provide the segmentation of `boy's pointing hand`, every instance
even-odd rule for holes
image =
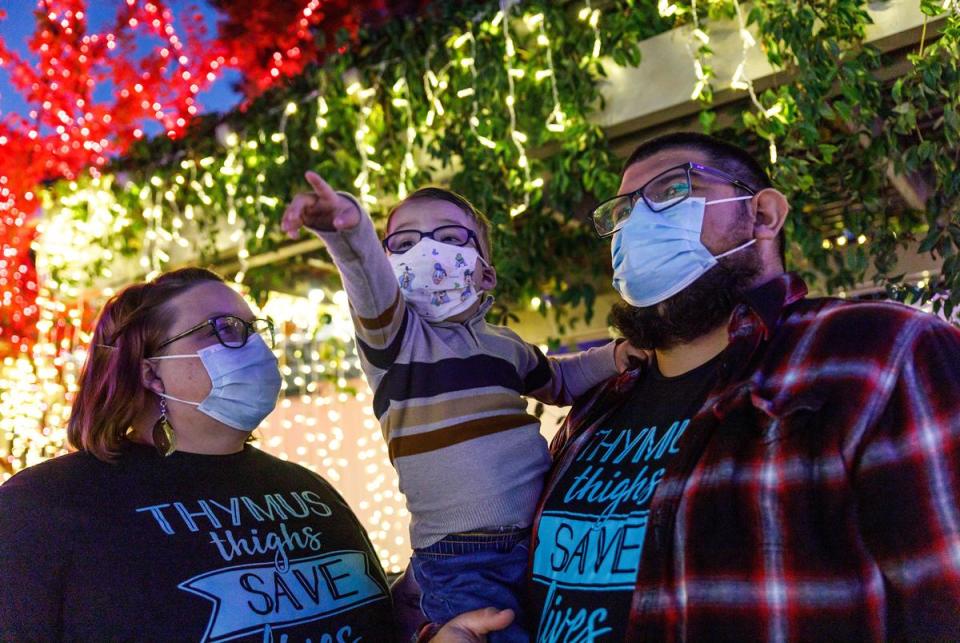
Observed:
[[[342,231],[355,227],[360,221],[360,212],[353,202],[343,196],[338,194],[316,173],[309,171],[304,175],[313,191],[296,195],[284,212],[281,224],[281,229],[294,239],[298,238],[301,226],[306,226],[323,232]]]

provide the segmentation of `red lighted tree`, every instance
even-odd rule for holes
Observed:
[[[196,96],[213,81],[228,62],[221,44],[207,35],[202,16],[194,10],[178,21],[163,0],[126,0],[120,4],[114,22],[106,32],[91,32],[86,21],[87,0],[40,0],[35,11],[37,28],[28,43],[29,56],[21,56],[0,38],[0,64],[8,70],[12,83],[30,107],[28,115],[7,113],[0,122],[0,241],[4,250],[0,262],[0,354],[27,350],[37,316],[37,276],[29,253],[34,230],[31,219],[37,209],[36,185],[60,178],[72,179],[85,171],[96,173],[111,157],[122,154],[132,142],[142,137],[149,124],[158,124],[169,137],[179,136],[199,109]]]
[[[193,6],[175,17],[165,0],[118,0],[117,14],[108,30],[92,33],[87,24],[88,0],[38,0],[35,32],[28,42],[29,55],[23,57],[0,38],[0,65],[8,70],[13,84],[31,108],[27,115],[5,113],[0,122],[0,355],[28,351],[37,319],[37,277],[30,253],[37,204],[36,187],[45,181],[76,178],[83,172],[97,173],[110,159],[124,154],[130,144],[159,126],[160,133],[173,138],[181,135],[200,108],[196,97],[229,66],[243,73],[239,89],[251,99],[276,83],[297,75],[336,47],[336,34],[344,29],[352,39],[361,25],[375,26],[390,18],[422,10],[429,0],[375,0],[366,3],[347,0],[207,0],[220,11],[217,38],[207,34],[203,15]]]

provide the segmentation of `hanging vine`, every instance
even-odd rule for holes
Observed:
[[[416,20],[394,20],[372,33],[359,33],[358,43],[220,122],[201,119],[184,139],[142,142],[112,169],[125,179],[96,185],[91,178],[52,187],[46,196],[52,212],[69,212],[78,222],[89,216],[88,208],[70,205],[71,194],[106,191],[124,216],[94,241],[111,252],[149,255],[149,270],[166,268],[179,239],[205,239],[200,248],[203,260],[212,262],[225,251],[217,235],[234,235],[245,258],[285,246],[277,224],[285,201],[303,187],[302,172],[315,168],[334,186],[360,194],[378,221],[407,189],[441,180],[473,201],[493,219],[500,318],[534,298],[560,320],[571,320],[575,307],[586,303],[586,315],[609,270],[607,252],[582,220],[592,202],[616,193],[620,162],[592,117],[603,103],[598,87],[606,58],[622,65],[653,64],[639,59],[638,42],[674,27],[684,27],[697,61],[708,58],[711,23],[719,18],[737,21],[745,52],[759,46],[784,82],[758,93],[741,65],[730,86],[744,97],[727,110],[739,113],[735,126],[713,132],[736,141],[755,140],[774,177],[794,205],[789,230],[794,267],[832,292],[860,283],[872,265],[896,297],[934,301],[949,312],[960,300],[960,225],[958,221],[960,116],[960,19],[955,1],[921,3],[932,25],[902,75],[888,82],[880,73],[887,59],[864,38],[870,18],[863,0],[833,0],[799,5],[785,0],[758,0],[749,7],[732,0],[709,2],[697,12],[692,4],[621,1],[590,5],[527,2],[502,11],[485,3],[434,3]],[[942,279],[907,286],[893,271],[897,249],[921,237],[921,250],[945,259]],[[285,286],[290,271],[269,264],[229,274],[257,292]],[[706,62],[697,62],[701,73],[691,94],[705,102],[704,125],[714,124],[710,101],[716,80]],[[82,282],[74,270],[50,257],[48,266],[53,279]],[[87,263],[87,280],[101,272],[104,263]],[[833,204],[840,217],[825,217],[822,205]],[[913,200],[903,198],[903,186],[914,186]]]

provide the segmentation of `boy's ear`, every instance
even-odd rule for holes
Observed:
[[[478,284],[478,288],[483,291],[490,291],[494,289],[497,283],[497,277],[495,268],[484,261],[478,261],[478,263],[480,278]]]

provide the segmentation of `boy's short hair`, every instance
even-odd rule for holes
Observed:
[[[402,206],[417,200],[436,200],[445,201],[459,207],[475,224],[477,237],[479,241],[481,253],[486,260],[492,260],[491,254],[492,248],[490,220],[469,201],[463,196],[455,192],[442,188],[430,186],[418,189],[404,199],[390,211],[386,224],[386,229],[389,234],[391,221],[396,211]]]

